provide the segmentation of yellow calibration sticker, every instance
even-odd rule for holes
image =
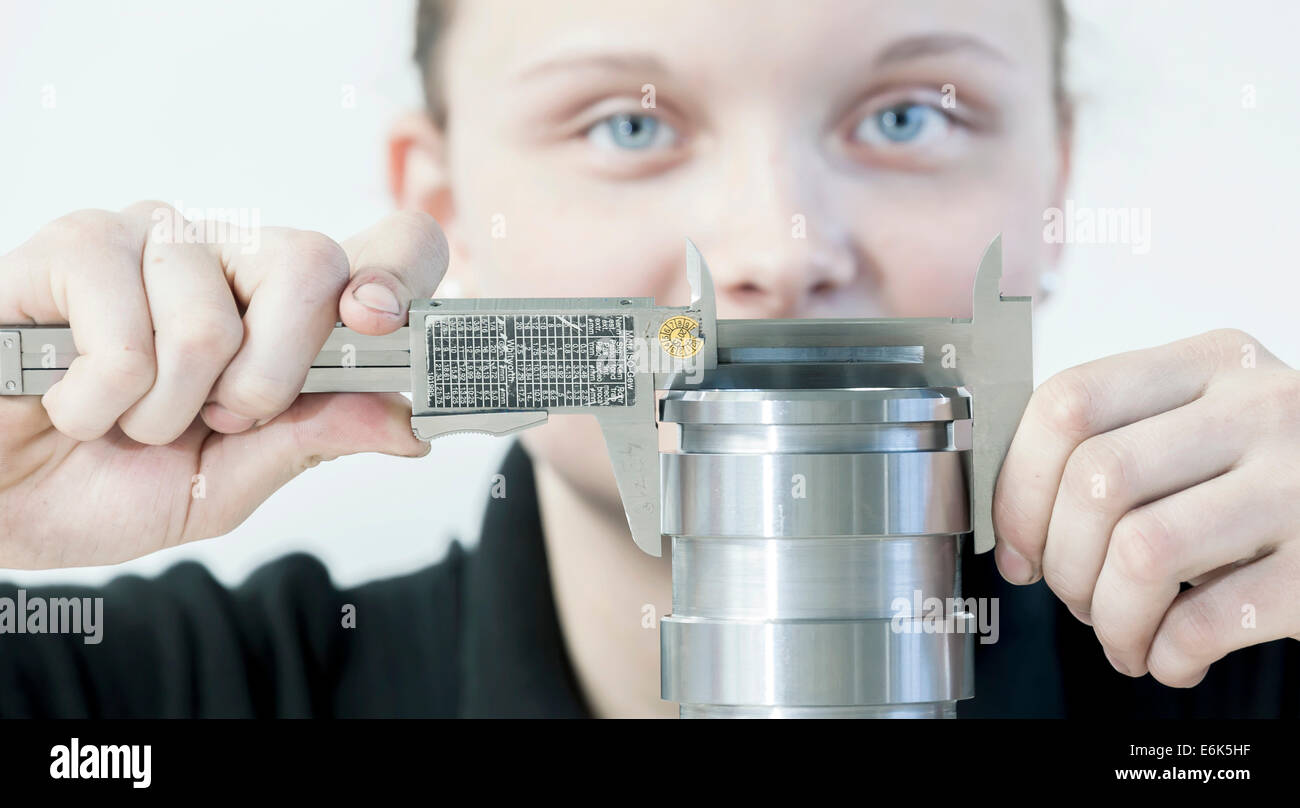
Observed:
[[[659,341],[663,350],[672,357],[680,359],[692,357],[702,349],[703,342],[695,333],[699,327],[699,323],[690,317],[679,315],[670,318],[663,323],[659,331]]]

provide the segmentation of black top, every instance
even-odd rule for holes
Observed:
[[[510,482],[507,498],[490,499],[479,545],[468,552],[456,541],[442,561],[415,573],[343,590],[333,586],[322,563],[307,554],[293,554],[261,567],[237,588],[224,588],[196,562],[181,563],[154,579],[123,576],[101,588],[45,587],[26,589],[27,597],[104,597],[102,643],[88,646],[80,634],[0,634],[0,716],[448,716],[589,717],[566,653],[552,595],[530,460],[516,443],[500,470]],[[1297,716],[1300,709],[1300,643],[1282,640],[1237,652],[1213,665],[1200,686],[1184,690],[1167,689],[1148,676],[1133,680],[1110,669],[1090,628],[1076,621],[1041,583],[1018,588],[1001,581],[989,554],[968,554],[963,558],[965,595],[1000,597],[1000,638],[996,644],[976,644],[976,698],[958,703],[960,716]],[[356,627],[343,627],[347,604],[355,607]],[[17,586],[0,584],[0,597],[16,598]]]

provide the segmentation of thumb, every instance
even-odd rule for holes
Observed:
[[[339,314],[343,323],[359,333],[377,335],[390,333],[407,324],[407,310],[413,300],[432,297],[447,270],[449,258],[448,243],[438,223],[426,214],[414,211],[403,211],[391,215],[369,229],[344,242],[343,246],[349,257],[351,278],[340,299]]]
[[[238,434],[211,434],[200,456],[200,470],[206,495],[193,499],[183,541],[222,535],[237,527],[270,495],[306,469],[344,455],[368,452],[419,458],[429,453],[430,445],[412,436],[410,403],[398,393],[302,394],[287,411],[263,426]]]

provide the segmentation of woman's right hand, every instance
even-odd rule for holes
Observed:
[[[417,458],[429,448],[410,433],[410,405],[400,394],[352,393],[298,395],[310,366],[337,321],[363,334],[387,334],[405,325],[410,301],[432,295],[448,264],[447,242],[434,219],[419,213],[397,213],[341,245],[315,232],[264,227],[236,243],[190,243],[169,236],[159,224],[180,214],[164,203],[141,202],[118,213],[88,209],[60,218],[0,260],[0,325],[70,324],[78,354],[64,377],[43,396],[0,396],[0,568],[45,568],[117,563],[186,541],[227,534],[287,480],[321,461],[367,450]]]

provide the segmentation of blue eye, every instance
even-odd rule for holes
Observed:
[[[599,147],[626,150],[642,150],[672,144],[676,139],[676,132],[667,124],[652,116],[637,114],[616,114],[597,122],[588,132],[588,139]]]
[[[889,107],[866,117],[859,123],[854,132],[855,138],[875,145],[910,144],[929,139],[943,134],[950,125],[948,117],[931,105],[909,102]]]

